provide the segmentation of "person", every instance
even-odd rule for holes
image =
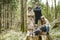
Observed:
[[[44,32],[46,35],[47,31],[46,26],[46,22],[43,22],[43,25],[40,26],[40,31],[41,29],[43,35]]]
[[[47,35],[47,33],[46,29],[47,31],[46,26],[46,22],[44,20],[43,25],[41,25],[40,29],[42,32],[42,36],[41,34],[42,40],[46,40],[47,38],[46,33]]]
[[[37,24],[36,23],[34,29],[35,35],[39,36],[37,35],[40,35],[40,31],[38,30],[40,30]]]
[[[35,29],[35,35],[39,36],[39,39],[45,40],[44,39],[46,40],[46,36],[45,35],[47,34],[46,23],[44,20],[43,24],[38,27],[37,23],[35,26],[36,26]],[[45,36],[40,36],[43,35]]]
[[[46,29],[48,35],[49,33],[49,29],[50,25],[47,19],[45,18],[43,17],[45,16],[41,16],[41,25],[45,24],[43,23],[45,22],[47,23],[45,23],[46,27],[47,31]]]
[[[30,29],[28,28],[33,28],[34,26],[34,12],[32,10],[32,6],[30,4],[28,7],[27,18],[27,28]]]
[[[40,8],[39,2],[36,2],[35,4],[35,8],[33,9],[35,16],[35,24],[38,24],[38,20],[40,19],[42,15],[41,10],[41,6]]]
[[[34,14],[32,10],[32,7],[30,6],[28,6],[27,18],[27,36],[32,36],[34,28]]]
[[[35,36],[38,36],[39,38],[39,40],[41,40],[42,39],[40,35],[41,35],[41,31],[36,23],[34,29]]]

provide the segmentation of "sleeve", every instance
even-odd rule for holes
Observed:
[[[40,11],[42,17],[42,9],[40,7]]]
[[[46,32],[49,32],[49,28],[50,27],[46,26]]]

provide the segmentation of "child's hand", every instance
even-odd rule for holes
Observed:
[[[41,32],[42,32],[42,30],[38,30]]]

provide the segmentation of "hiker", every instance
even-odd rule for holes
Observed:
[[[48,35],[49,33],[49,25],[47,24],[49,24],[47,20],[43,18],[45,17],[41,16],[41,26],[40,24],[39,28],[37,24],[35,24],[36,28],[35,26],[36,30],[35,28],[36,32],[35,30],[35,35],[44,35]],[[42,39],[44,40],[44,38],[45,38],[46,40],[46,36],[42,36],[42,37],[45,37],[43,38]],[[40,40],[41,38],[41,36],[39,36]]]
[[[27,36],[32,36],[34,28],[34,14],[32,10],[32,7],[30,5],[28,8],[27,19]]]
[[[27,24],[28,24],[30,19],[34,20],[34,13],[32,9],[32,6],[30,5],[28,6],[27,17]]]
[[[39,36],[37,35],[40,35],[40,31],[38,30],[40,30],[37,24],[36,23],[34,29],[35,35]]]
[[[41,40],[41,36],[39,35],[41,35],[41,31],[38,25],[36,23],[34,29],[35,36],[38,36],[39,38],[39,40]]]
[[[33,9],[35,16],[35,24],[38,24],[38,19],[39,21],[42,15],[41,10],[41,6],[40,8],[39,2],[36,2],[35,4],[35,8]]]
[[[45,22],[46,27],[47,31],[46,29],[48,35],[49,33],[49,29],[50,25],[47,19],[45,18],[43,17],[45,16],[41,16],[41,24],[42,26],[45,21],[46,23]]]
[[[46,29],[47,31],[46,26],[46,22],[42,22],[44,23],[40,26],[40,29],[42,32],[43,35],[43,32],[47,33]]]
[[[42,40],[46,40],[47,38],[46,34],[47,35],[46,23],[45,20],[41,26],[40,27],[41,32],[42,30],[41,34],[43,34],[41,36]]]

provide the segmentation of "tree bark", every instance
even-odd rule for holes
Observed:
[[[1,32],[1,26],[2,28],[1,21],[1,13],[2,15],[1,10],[1,3],[0,5],[0,34]]]
[[[21,31],[25,32],[24,31],[24,9],[23,0],[21,0]]]
[[[57,16],[58,12],[57,14],[56,4],[56,0],[54,0],[55,6],[55,19],[57,19]],[[54,28],[56,28],[58,26],[55,22],[55,24]]]
[[[24,0],[24,26],[25,30],[23,31],[27,31],[27,0]]]

